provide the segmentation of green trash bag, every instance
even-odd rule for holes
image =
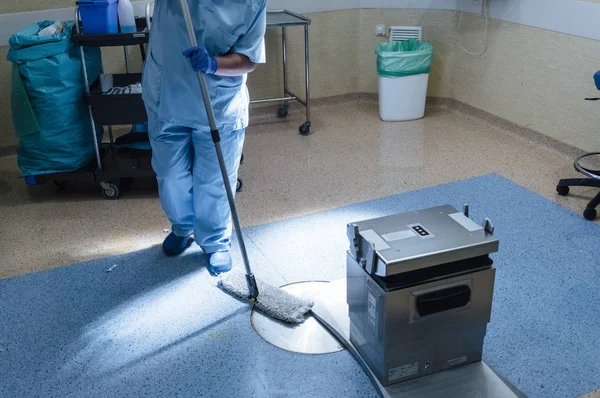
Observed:
[[[378,43],[375,53],[377,54],[377,70],[380,77],[401,77],[429,73],[433,55],[433,44],[412,39],[407,41],[385,42]]]
[[[66,22],[62,32],[47,36],[37,34],[43,29],[52,25],[54,21],[44,21],[30,25],[12,36],[9,41],[10,48],[7,57],[13,64],[11,103],[14,127],[19,143],[17,151],[19,164],[24,176],[28,176],[71,171],[81,168],[94,159],[94,146],[92,130],[88,110],[84,103],[85,85],[81,66],[80,51],[71,41],[73,22]],[[85,57],[90,84],[99,77],[102,66],[100,49],[85,49]],[[102,138],[100,128],[98,140]]]

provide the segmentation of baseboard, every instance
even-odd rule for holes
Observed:
[[[531,142],[554,151],[559,155],[566,158],[573,159],[584,154],[586,152],[571,145],[562,142],[531,129],[514,123],[488,112],[449,97],[427,97],[426,107],[444,107],[458,111],[466,115],[486,122],[496,127],[506,133],[513,134]],[[311,104],[316,107],[328,106],[357,101],[367,103],[378,104],[378,93],[359,92],[335,96],[313,99]],[[251,118],[256,124],[272,123],[277,110],[278,104],[262,104],[251,106]],[[290,102],[289,117],[301,117],[304,111],[304,107],[295,102]]]
[[[516,135],[533,143],[553,150],[564,157],[572,159],[583,155],[586,151],[555,139],[539,132],[507,120],[483,110],[452,98],[442,97],[429,97],[427,101],[427,106],[444,106],[458,111],[469,116],[486,122],[495,126],[505,132]]]
[[[470,105],[448,97],[427,97],[427,107],[443,107],[460,112],[470,117],[484,121],[496,127],[506,133],[513,134],[536,144],[554,151],[560,156],[572,159],[583,155],[585,151],[550,137],[531,129],[517,124]],[[324,107],[353,102],[362,102],[370,104],[377,104],[378,98],[377,93],[351,93],[342,95],[313,99],[311,102],[313,107]],[[276,117],[278,104],[251,104],[250,112],[252,124],[259,124],[272,123],[278,120]],[[292,117],[301,119],[306,109],[293,100],[290,104],[288,117]],[[0,157],[12,156],[16,154],[16,146],[0,147]]]

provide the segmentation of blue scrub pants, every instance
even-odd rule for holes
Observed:
[[[152,110],[147,109],[150,141],[152,148],[152,165],[157,177],[160,199],[163,209],[172,225],[172,232],[179,236],[190,236],[193,232],[196,243],[208,254],[229,249],[232,231],[231,214],[216,153],[209,129],[195,129],[160,121]],[[245,129],[230,131],[221,131],[221,145],[228,171],[230,183],[234,192],[237,182],[237,174],[243,148]]]

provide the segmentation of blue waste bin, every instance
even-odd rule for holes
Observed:
[[[118,0],[80,0],[76,2],[79,8],[83,30],[83,33],[88,34],[97,34],[118,33]]]

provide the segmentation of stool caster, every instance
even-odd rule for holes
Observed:
[[[592,221],[596,220],[597,216],[597,211],[594,209],[589,209],[589,208],[584,211],[583,216],[588,220]]]
[[[557,186],[556,190],[558,194],[558,195],[562,196],[566,196],[569,194],[570,190],[571,189],[567,186],[559,186],[561,185]]]

